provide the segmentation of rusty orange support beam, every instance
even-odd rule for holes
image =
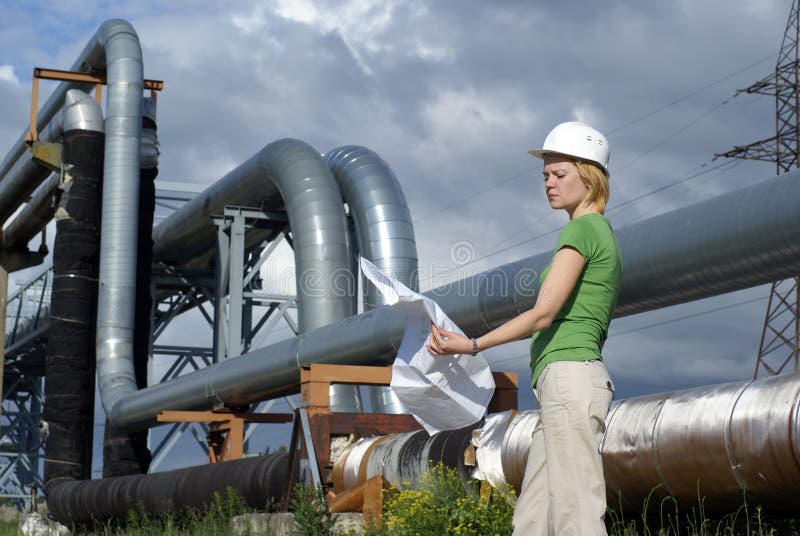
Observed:
[[[209,463],[215,463],[243,458],[244,426],[246,422],[269,423],[277,423],[290,422],[294,419],[292,414],[280,413],[255,413],[237,412],[227,408],[217,410],[203,411],[162,411],[157,416],[157,421],[163,423],[182,423],[186,422],[207,423],[209,427],[207,436]]]
[[[106,84],[107,80],[105,72],[99,73],[89,73],[40,68],[33,68],[32,92],[29,130],[25,137],[25,142],[30,145],[39,140],[37,124],[39,84],[39,79],[90,83],[95,84],[95,95],[97,102],[101,104],[102,94],[102,86]],[[145,79],[142,88],[151,90],[151,95],[154,99],[157,91],[161,91],[164,87],[164,81]]]

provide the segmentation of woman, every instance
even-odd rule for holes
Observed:
[[[550,207],[567,211],[570,220],[560,233],[552,261],[541,275],[539,293],[534,307],[479,338],[472,339],[432,326],[429,350],[436,355],[473,353],[532,335],[531,348],[532,385],[540,408],[540,421],[535,427],[524,479],[514,516],[514,535],[605,535],[605,485],[599,448],[605,428],[605,420],[613,395],[613,386],[601,358],[601,351],[618,293],[622,267],[620,251],[612,229],[603,214],[609,195],[608,170],[609,146],[602,133],[582,123],[568,122],[557,125],[548,135],[542,149],[529,151],[533,156],[543,159],[544,186]]]

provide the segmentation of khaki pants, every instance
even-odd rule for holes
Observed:
[[[599,448],[605,428],[605,421],[613,396],[613,385],[602,361],[563,361],[549,364],[539,377],[534,392],[540,405],[540,422],[535,426],[524,478],[514,515],[514,535],[598,536],[606,534],[604,519],[606,508],[605,484]]]

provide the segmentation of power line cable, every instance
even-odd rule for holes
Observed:
[[[740,69],[683,96],[629,121],[609,131],[608,136],[646,119],[661,111],[676,105],[708,89],[748,70],[775,56],[775,54],[771,54]],[[485,188],[451,203],[445,207],[440,208],[413,221],[416,224],[486,193],[532,171],[532,169],[526,169],[507,177]],[[693,125],[722,106],[729,102],[726,100],[681,129],[668,136],[638,156],[615,171],[619,172],[654,150]]]
[[[607,132],[608,137],[615,133],[654,115],[668,108],[678,104],[710,88],[752,68],[777,55],[771,54],[759,60],[683,96],[629,121]],[[414,220],[414,224],[421,222],[481,195],[489,192],[496,188],[528,173],[531,169],[526,169],[500,180],[488,187],[453,202],[448,205]],[[617,172],[627,167],[682,131],[679,130],[666,138],[620,168]],[[728,102],[727,100],[694,121],[697,122],[707,115]],[[684,131],[695,123],[691,123],[683,128]]]
[[[458,200],[433,212],[414,220],[413,223],[417,224],[422,221],[425,220],[465,202],[490,191],[513,180],[531,172],[533,168],[528,168],[503,179],[482,190],[476,192]]]
[[[610,135],[650,117],[670,107],[678,104],[718,84],[728,80],[760,64],[769,59],[777,56],[777,54],[772,53],[738,70],[708,84],[683,96],[659,107],[651,111],[641,115],[623,124],[608,131],[606,135]]]
[[[606,212],[611,212],[638,201],[644,198],[663,191],[707,173],[722,168],[731,163],[735,164],[726,167],[732,168],[737,166],[740,162],[735,162],[729,161],[725,163],[718,164],[698,173],[690,173],[695,169],[701,169],[706,167],[706,166],[713,161],[710,159],[689,171],[690,174],[675,181],[618,204],[608,208]]]
[[[607,213],[644,198],[650,195],[654,194],[691,179],[696,176],[691,174],[696,170],[701,169],[711,163],[713,159],[710,159],[705,162],[687,171],[688,176],[658,188],[614,206],[607,209]],[[530,226],[526,226],[501,243],[501,245],[512,240],[529,229]],[[519,243],[520,245],[547,235],[561,228],[559,227],[540,235]],[[546,216],[537,220],[537,223],[548,217],[557,214],[551,210]],[[472,261],[477,262],[495,254],[495,251],[481,258]],[[718,165],[708,171],[723,167],[722,165]],[[502,251],[497,250],[498,253]]]
[[[622,171],[667,142],[679,134],[687,130],[720,108],[728,103],[730,99],[727,99],[713,107],[661,140],[656,143],[617,169],[615,169],[615,173]]]
[[[729,165],[725,165],[712,168],[709,172],[717,170],[717,172],[709,176],[709,178],[717,176],[739,166],[743,161],[741,160],[734,161],[729,161]],[[653,216],[650,214],[643,213],[636,217],[632,220],[625,222],[626,226],[634,224],[644,219]]]
[[[676,322],[709,314],[764,300],[768,299],[768,296],[764,296],[717,307],[696,313],[694,313],[671,319],[643,326],[609,334],[609,339],[613,336],[619,336],[656,327],[658,327]]]

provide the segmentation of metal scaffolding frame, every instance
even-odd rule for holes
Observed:
[[[153,293],[156,297],[153,315],[153,326],[148,384],[166,382],[188,372],[193,372],[216,362],[237,356],[259,346],[283,318],[295,335],[298,330],[296,322],[290,315],[290,310],[298,307],[295,296],[272,295],[259,292],[261,285],[260,270],[282,241],[292,244],[287,215],[283,212],[267,212],[253,207],[226,207],[223,214],[211,217],[218,230],[216,270],[179,269],[162,264],[154,266]],[[213,347],[204,347],[160,344],[158,340],[176,317],[191,309],[197,309],[213,333]],[[151,472],[157,471],[173,448],[188,434],[203,453],[207,453],[207,425],[187,422],[168,425],[164,436],[151,444],[153,457],[150,467]],[[270,230],[268,238],[252,247],[248,247],[247,232],[253,229]],[[259,403],[251,412],[268,412],[276,400]],[[165,372],[156,377],[155,364],[166,359],[168,364]],[[255,427],[248,424],[245,433],[245,452]]]
[[[8,298],[6,309],[6,336],[5,359],[3,372],[2,408],[0,418],[0,497],[11,500],[18,508],[29,505],[33,489],[41,490],[44,458],[43,439],[40,428],[44,399],[43,389],[50,297],[53,279],[52,266],[48,264],[44,266],[27,282],[19,286]]]
[[[33,493],[43,489],[43,480],[44,442],[40,427],[44,401],[43,380],[42,376],[31,376],[17,371],[6,366],[4,376],[2,416],[0,418],[0,497],[11,501],[19,508],[29,506]]]
[[[296,335],[298,330],[295,322],[287,313],[290,308],[296,308],[296,300],[294,296],[265,295],[257,292],[261,286],[260,269],[283,239],[292,247],[287,214],[283,212],[269,212],[247,207],[225,207],[223,215],[211,217],[218,229],[216,265],[217,282],[216,307],[214,349],[216,361],[238,356],[261,344],[264,338],[281,318],[285,319]],[[271,231],[270,236],[254,248],[247,248],[245,234],[250,229],[266,229]],[[266,311],[258,320],[254,320],[254,308],[258,306],[267,307]]]

